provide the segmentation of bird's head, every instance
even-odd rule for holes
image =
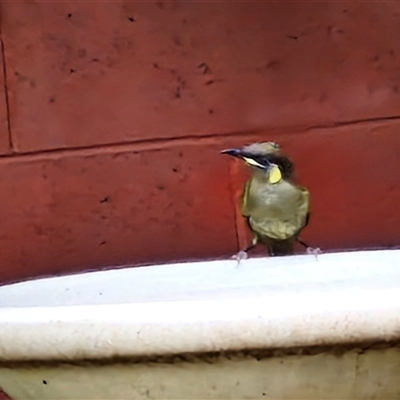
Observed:
[[[269,179],[271,183],[279,183],[282,179],[282,172],[280,166],[276,161],[280,159],[280,145],[274,142],[263,142],[259,143],[254,143],[240,149],[236,148],[232,149],[227,149],[220,152],[223,154],[227,154],[242,160],[253,169],[258,170],[263,170],[269,174]]]

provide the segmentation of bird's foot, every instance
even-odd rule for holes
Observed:
[[[317,261],[317,259],[319,254],[322,254],[322,250],[319,248],[317,248],[307,247],[306,252],[307,254],[314,255]]]
[[[245,250],[241,250],[236,254],[231,257],[233,259],[237,261],[237,266],[239,266],[240,262],[243,260],[248,258],[248,254]]]

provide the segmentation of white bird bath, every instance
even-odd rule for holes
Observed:
[[[34,280],[0,287],[0,387],[15,400],[26,399],[256,399],[391,399],[400,398],[400,332],[400,250],[385,250],[324,254],[316,258],[310,255],[275,258],[256,258],[242,261],[239,267],[233,260],[175,264],[94,272],[70,276]]]

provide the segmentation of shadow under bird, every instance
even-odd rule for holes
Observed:
[[[299,234],[308,223],[310,215],[310,196],[307,189],[298,185],[293,182],[294,165],[290,159],[281,153],[279,144],[272,142],[264,142],[251,144],[240,149],[230,149],[220,152],[243,160],[251,168],[252,176],[246,183],[243,194],[241,208],[242,214],[247,220],[250,228],[254,235],[254,239],[249,247],[239,252],[237,256],[239,260],[247,257],[247,252],[259,243],[266,245],[270,256],[282,256],[292,254],[295,241],[306,247],[308,253],[318,254],[319,249],[313,249],[299,239]]]

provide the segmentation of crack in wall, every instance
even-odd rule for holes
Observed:
[[[1,4],[0,5],[0,46],[1,56],[3,60],[3,69],[4,91],[5,103],[6,107],[7,121],[7,127],[9,148],[12,153],[14,150],[12,134],[11,129],[10,104],[9,100],[8,89],[7,70],[6,66],[5,47],[3,37],[2,25],[1,16],[2,15]]]

